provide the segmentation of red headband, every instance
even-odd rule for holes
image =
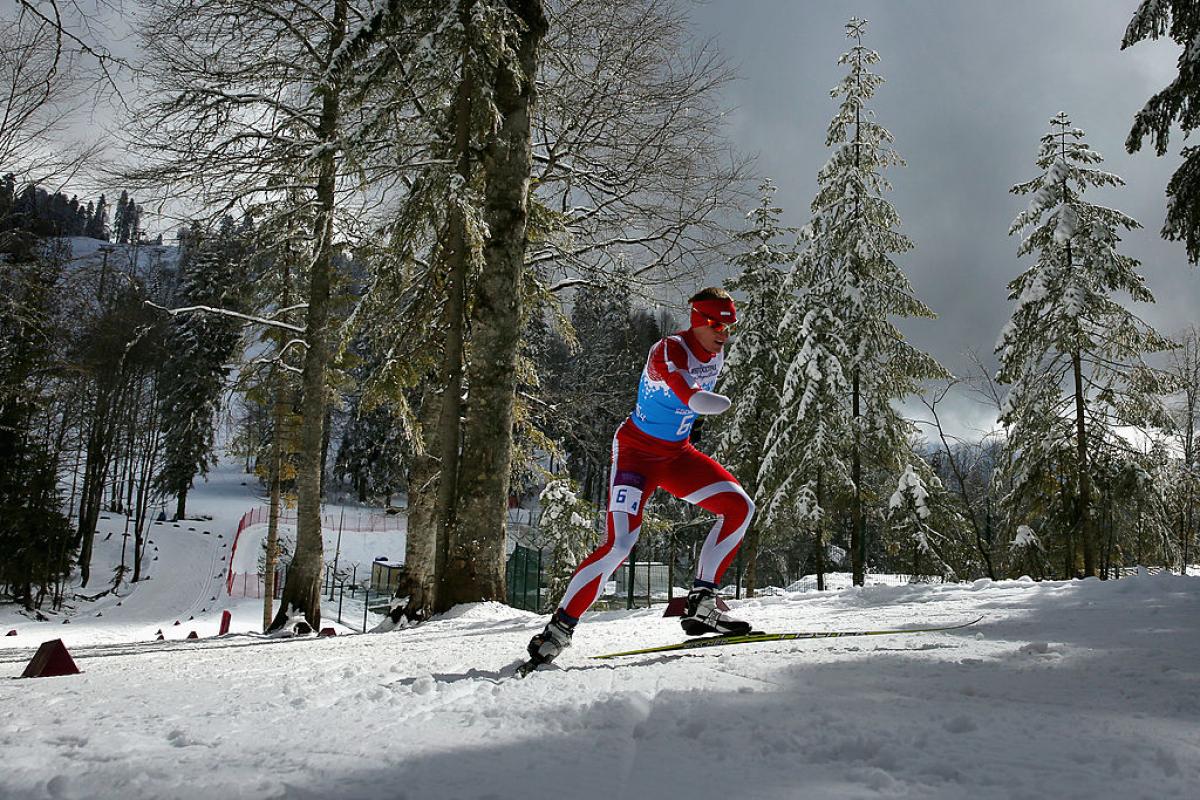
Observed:
[[[732,299],[706,299],[692,303],[691,318],[691,327],[695,328],[710,325],[715,322],[730,325],[736,322],[737,318],[734,304]]]

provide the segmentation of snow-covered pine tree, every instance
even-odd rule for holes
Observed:
[[[1122,50],[1146,39],[1156,40],[1167,35],[1183,47],[1178,59],[1178,75],[1169,85],[1153,96],[1137,114],[1126,142],[1126,149],[1131,153],[1140,149],[1144,138],[1151,137],[1158,157],[1166,154],[1172,125],[1178,120],[1185,136],[1200,125],[1200,117],[1194,111],[1200,101],[1200,48],[1197,43],[1200,32],[1200,6],[1192,0],[1142,0],[1128,26],[1122,42]],[[1200,146],[1190,145],[1182,149],[1183,164],[1176,170],[1167,187],[1168,204],[1166,221],[1161,233],[1166,240],[1184,240],[1190,262],[1200,262]]]
[[[765,505],[768,498],[761,489],[758,477],[770,440],[770,431],[778,418],[782,367],[777,340],[779,321],[783,314],[783,286],[787,268],[796,258],[794,243],[780,241],[796,232],[780,223],[782,209],[775,205],[775,185],[768,179],[761,183],[759,204],[747,214],[751,226],[735,235],[740,251],[732,260],[738,274],[726,283],[726,289],[739,294],[739,322],[736,335],[729,345],[720,391],[736,399],[729,413],[716,419],[715,453],[743,483],[745,489],[758,504]],[[747,596],[752,596],[757,584],[757,556],[764,523],[761,516],[751,526],[740,551],[745,567],[743,582]]]
[[[404,484],[405,433],[393,412],[388,407],[374,408],[364,407],[359,397],[351,403],[350,416],[340,442],[334,466],[334,475],[339,479],[348,479],[358,501],[363,504],[372,501],[388,503]]]
[[[763,471],[780,469],[776,502],[815,501],[814,489],[846,484],[848,466],[849,508],[852,517],[851,556],[854,583],[863,584],[866,560],[866,473],[873,465],[897,471],[911,459],[907,425],[890,402],[919,391],[921,381],[949,377],[933,358],[909,345],[890,318],[936,316],[917,296],[893,257],[912,249],[914,243],[899,231],[900,216],[884,195],[891,187],[883,171],[904,163],[892,146],[894,138],[867,106],[884,78],[870,70],[880,56],[861,44],[867,21],[851,17],[845,33],[855,44],[838,59],[849,71],[830,94],[842,100],[826,134],[832,156],[818,174],[819,189],[811,207],[808,248],[789,281],[795,304],[780,326],[779,341],[797,343],[788,355],[779,439],[790,425],[797,458],[788,465],[771,456]],[[848,446],[844,461],[829,456],[840,443]],[[840,427],[848,414],[853,425]]]
[[[563,595],[576,567],[586,558],[597,545],[599,538],[594,522],[595,508],[588,500],[580,497],[576,491],[578,487],[568,479],[557,479],[549,482],[541,493],[539,499],[542,509],[538,530],[553,550],[553,565],[551,569],[551,580],[547,596],[555,600]]]
[[[101,194],[93,212],[86,225],[84,235],[91,238],[102,240],[108,240],[109,236],[107,221],[107,208],[105,196]]]
[[[1180,390],[1172,410],[1178,457],[1174,463],[1176,474],[1171,482],[1173,500],[1178,520],[1177,538],[1179,543],[1181,575],[1191,560],[1197,525],[1197,512],[1200,508],[1200,457],[1198,453],[1200,435],[1200,327],[1193,325],[1187,328],[1179,338],[1181,347],[1171,356],[1169,369],[1173,382]]]
[[[1008,559],[1011,571],[1016,575],[1022,574],[1031,576],[1041,579],[1045,573],[1043,549],[1040,540],[1032,528],[1023,524],[1017,527],[1016,532],[1009,544],[1008,551]]]
[[[1070,494],[1070,537],[1061,544],[1065,574],[1074,575],[1080,548],[1084,575],[1098,575],[1098,549],[1091,523],[1093,483],[1088,461],[1100,447],[1130,448],[1116,428],[1167,424],[1159,395],[1165,387],[1162,374],[1145,363],[1143,354],[1170,348],[1171,344],[1112,297],[1115,292],[1126,292],[1134,301],[1153,302],[1153,296],[1136,270],[1138,261],[1117,251],[1120,231],[1141,227],[1132,217],[1084,199],[1088,188],[1124,185],[1119,177],[1094,167],[1104,159],[1086,144],[1083,130],[1073,127],[1066,113],[1058,113],[1041,141],[1036,162],[1041,174],[1012,188],[1013,193],[1032,196],[1029,207],[1015,218],[1009,235],[1029,231],[1018,249],[1018,257],[1036,253],[1036,262],[1009,284],[1009,299],[1017,301],[1011,318],[1002,331],[996,349],[1001,365],[997,380],[1013,385],[1000,412],[1014,453],[1011,503],[1030,509],[1032,496],[1045,497],[1047,482],[1061,481],[1064,498]],[[1058,474],[1063,459],[1068,459],[1070,476]]]
[[[134,205],[127,192],[123,189],[117,203],[113,220],[113,236],[118,244],[127,244],[130,240],[130,230]]]
[[[212,460],[217,411],[231,361],[237,353],[241,337],[241,323],[227,316],[210,314],[190,314],[173,317],[167,337],[167,356],[162,375],[163,463],[156,482],[164,494],[177,496],[176,518],[184,517],[188,490],[197,474],[205,475]],[[179,302],[185,306],[204,306],[236,310],[242,305],[240,295],[245,289],[245,256],[234,237],[233,222],[228,219],[219,236],[205,238],[192,231],[186,239],[187,247],[180,259],[181,284]]]
[[[607,492],[613,433],[628,414],[639,374],[651,344],[663,333],[650,325],[652,339],[637,335],[648,327],[636,326],[627,274],[619,274],[609,281],[580,287],[575,293],[571,317],[572,333],[579,344],[568,360],[566,379],[560,387],[561,422],[571,475],[580,484],[580,493],[598,506]]]
[[[818,588],[824,590],[825,554],[830,537],[829,526],[831,516],[854,492],[848,444],[853,426],[850,401],[851,383],[843,365],[851,360],[845,326],[851,310],[840,268],[833,262],[819,263],[820,250],[814,249],[804,252],[786,279],[784,294],[789,304],[780,318],[774,341],[784,370],[779,379],[777,415],[767,436],[757,481],[763,508],[762,521],[768,529],[794,520],[813,532]],[[821,266],[830,268],[821,278]]]
[[[911,463],[906,465],[898,480],[896,488],[889,500],[888,509],[893,531],[900,536],[901,541],[911,546],[913,556],[911,572],[914,578],[924,574],[922,558],[931,559],[933,566],[939,567],[944,578],[952,578],[956,574],[941,551],[945,538],[932,527],[932,498],[925,481]]]

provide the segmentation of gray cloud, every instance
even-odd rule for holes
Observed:
[[[1139,260],[1159,303],[1137,311],[1168,334],[1195,320],[1200,296],[1200,272],[1187,264],[1182,245],[1160,240],[1167,181],[1177,165],[1182,136],[1176,136],[1170,155],[1157,159],[1150,150],[1128,155],[1123,147],[1133,116],[1150,96],[1174,78],[1178,49],[1172,42],[1144,43],[1122,53],[1119,43],[1138,0],[1007,0],[1001,3],[966,0],[865,0],[855,3],[758,0],[752,2],[715,2],[697,7],[694,16],[699,35],[714,37],[742,78],[728,90],[732,140],[742,150],[758,154],[757,171],[776,180],[787,224],[804,224],[816,186],[816,172],[828,160],[824,131],[836,107],[828,92],[846,72],[835,59],[850,46],[842,27],[851,14],[870,20],[865,43],[882,55],[877,70],[886,79],[874,103],[878,121],[890,129],[909,166],[892,172],[893,200],[917,248],[900,259],[918,294],[940,315],[938,320],[905,323],[905,334],[955,372],[967,370],[962,353],[972,348],[990,356],[997,334],[1011,313],[1004,286],[1029,261],[1016,259],[1017,237],[1007,236],[1008,225],[1027,202],[1007,189],[1036,175],[1033,159],[1050,117],[1063,109],[1088,135],[1086,140],[1106,158],[1104,167],[1126,179],[1127,187],[1095,193],[1092,199],[1123,210],[1146,227],[1127,236],[1123,251]],[[966,420],[981,416],[960,396],[954,416]]]

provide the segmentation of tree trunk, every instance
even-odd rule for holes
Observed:
[[[815,567],[818,591],[825,591],[825,555],[826,537],[825,532],[827,515],[824,511],[823,482],[823,475],[818,471],[816,491],[817,505],[821,510],[821,514],[817,519],[815,529],[816,536]]]
[[[410,622],[426,620],[433,611],[435,596],[435,565],[437,557],[437,510],[439,463],[433,451],[438,441],[438,416],[442,406],[435,388],[429,384],[425,389],[420,408],[422,433],[426,450],[422,453],[412,455],[409,461],[406,549],[404,570],[395,595],[398,600],[406,599],[401,614]]]
[[[281,375],[277,377],[277,390],[273,410],[273,426],[271,459],[269,477],[270,501],[264,564],[263,630],[269,630],[273,615],[273,603],[275,588],[275,576],[278,560],[278,532],[281,502],[282,438],[284,434],[283,429],[286,410],[282,395],[284,380]]]
[[[89,424],[83,485],[81,491],[79,522],[76,545],[80,550],[78,561],[81,573],[81,586],[86,587],[90,579],[90,564],[95,533],[103,501],[104,490],[111,458],[112,434],[112,394],[104,385],[96,384],[96,397]]]
[[[296,482],[298,499],[296,548],[287,574],[279,610],[268,630],[280,630],[294,613],[302,612],[313,631],[320,630],[321,615],[319,586],[323,559],[323,545],[320,512],[326,413],[328,405],[326,375],[332,352],[330,324],[331,288],[337,158],[334,145],[338,134],[340,104],[337,88],[326,85],[316,89],[321,93],[322,107],[318,137],[326,146],[319,157],[316,194],[317,215],[314,231],[315,250],[310,270],[305,336],[307,347],[301,379],[300,444]],[[344,39],[347,19],[347,0],[336,0],[326,57],[331,61]]]
[[[1083,550],[1085,576],[1097,576],[1095,544],[1091,534],[1090,515],[1090,477],[1088,471],[1088,462],[1085,413],[1085,402],[1082,383],[1082,369],[1080,353],[1077,351],[1072,353],[1072,365],[1075,389],[1077,474],[1078,482],[1078,502],[1076,508],[1075,528]]]
[[[186,511],[186,501],[189,490],[189,486],[185,484],[180,486],[177,492],[177,504],[175,514],[175,519],[180,520],[184,519]]]
[[[469,261],[466,222],[459,204],[454,202],[449,216],[443,250],[448,274],[447,297],[444,313],[447,329],[443,360],[440,414],[437,425],[439,465],[438,486],[434,521],[434,595],[441,593],[449,556],[449,536],[456,514],[456,494],[461,451],[461,418],[466,297]],[[462,76],[456,94],[454,110],[453,153],[456,158],[456,169],[464,190],[471,180],[471,138],[472,96],[475,90],[473,77],[468,67],[469,45],[465,45],[462,57]],[[465,29],[469,30],[473,0],[466,0],[459,5],[459,19]],[[435,596],[431,602],[436,608],[439,602]]]
[[[269,471],[270,506],[264,564],[263,631],[269,630],[273,614],[276,573],[278,566],[278,531],[282,497],[282,473],[284,445],[289,407],[294,404],[294,398],[290,397],[288,371],[278,366],[275,370],[272,415],[272,436]],[[282,273],[280,307],[287,308],[291,307],[290,263],[285,259],[282,265]],[[285,358],[286,337],[282,331],[276,331],[276,354],[281,360]]]
[[[472,319],[468,381],[472,398],[466,416],[457,491],[456,516],[449,527],[447,572],[436,605],[443,610],[457,603],[504,599],[506,514],[511,462],[513,409],[521,325],[529,183],[532,163],[531,120],[540,43],[547,26],[541,0],[509,0],[508,6],[524,24],[515,43],[518,65],[502,64],[495,72],[493,95],[501,126],[484,148],[483,165],[486,178],[484,217],[490,234],[484,245],[485,268],[477,284]],[[515,76],[510,65],[520,69]]]
[[[751,524],[745,535],[744,540],[739,548],[739,559],[744,558],[745,567],[742,587],[746,598],[753,598],[757,585],[757,565],[760,543],[760,534],[759,527],[756,521],[752,520]],[[755,494],[754,482],[750,481],[748,486],[743,487],[752,498]]]
[[[853,585],[862,586],[865,581],[865,518],[861,486],[862,478],[862,460],[860,434],[861,397],[859,372],[857,367],[854,372],[852,391],[852,417],[855,426],[852,461],[852,479],[854,486],[854,494],[851,511],[852,517],[851,544],[852,578]]]

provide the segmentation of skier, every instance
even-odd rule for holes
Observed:
[[[606,581],[626,559],[637,540],[645,506],[657,487],[718,515],[718,519],[705,540],[681,625],[687,635],[750,633],[750,624],[730,617],[717,608],[716,589],[743,538],[754,511],[754,503],[732,475],[715,460],[697,450],[688,439],[697,415],[718,415],[730,407],[730,399],[713,392],[724,359],[723,348],[737,319],[732,297],[722,289],[709,286],[690,298],[690,328],[663,338],[651,348],[640,380],[635,410],[617,429],[613,442],[608,501],[606,541],[578,567],[558,607],[544,630],[531,639],[528,648],[532,663],[549,663],[570,644],[574,628],[583,613],[597,600]]]

